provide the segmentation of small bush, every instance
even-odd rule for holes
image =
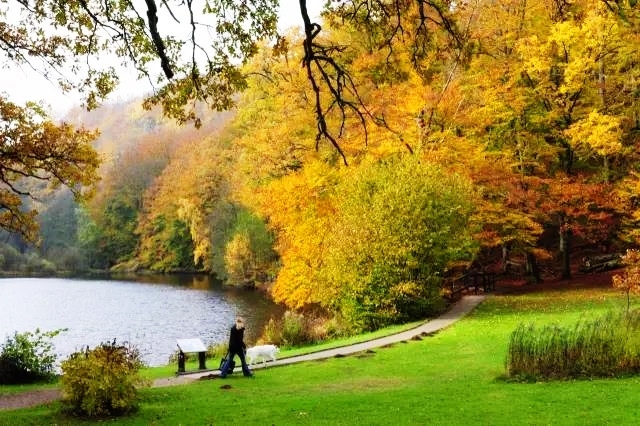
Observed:
[[[263,331],[261,341],[265,341],[282,347],[282,335],[281,330],[280,323],[273,318],[271,318],[265,326]]]
[[[43,332],[36,328],[35,332],[15,333],[13,337],[9,337],[1,347],[0,354],[0,384],[19,384],[32,383],[40,381],[51,381],[56,377],[55,370],[56,355],[53,353],[54,347],[50,340],[65,329]]]
[[[507,373],[510,378],[539,379],[592,377],[609,377],[640,373],[640,309],[627,313],[611,313],[591,321],[578,322],[573,328],[554,325],[538,328],[533,325],[520,324],[511,335],[507,355]]]
[[[24,259],[25,263],[22,268],[23,271],[27,273],[52,274],[56,272],[56,265],[50,261],[40,258],[36,253],[32,252],[27,254]]]
[[[63,409],[84,417],[93,417],[116,416],[125,414],[135,410],[138,405],[138,387],[149,384],[138,373],[143,364],[139,352],[136,348],[126,344],[116,344],[115,340],[110,343],[103,343],[95,348],[73,353],[67,360],[63,361],[61,366],[63,374],[61,381],[63,393],[62,403]]]
[[[286,346],[298,346],[305,343],[309,340],[306,332],[305,323],[305,318],[303,314],[298,314],[291,311],[286,311],[283,318],[282,327],[282,343]]]
[[[326,335],[326,339],[334,339],[351,336],[357,333],[353,328],[347,321],[342,318],[338,316],[334,316],[334,317],[327,320],[323,323],[324,331]]]
[[[209,359],[221,358],[228,353],[228,344],[226,341],[225,343],[211,344],[207,346],[206,358]]]
[[[318,313],[307,312],[306,314],[298,313],[290,311],[286,311],[282,319],[278,320],[271,318],[263,330],[261,341],[270,343],[285,347],[292,347],[318,343],[333,338],[344,337],[352,334],[352,330],[342,319],[335,317],[329,319]]]
[[[11,246],[7,244],[2,244],[0,247],[0,254],[2,257],[2,262],[0,265],[4,271],[16,271],[19,269],[21,260],[21,255],[18,250]]]

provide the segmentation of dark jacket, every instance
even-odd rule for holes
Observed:
[[[244,338],[244,328],[238,329],[235,324],[231,327],[229,341],[229,351],[237,353],[243,352],[247,348],[243,340]]]

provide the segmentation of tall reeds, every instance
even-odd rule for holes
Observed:
[[[627,312],[611,312],[589,321],[581,321],[572,326],[567,327],[556,325],[537,327],[532,324],[521,324],[511,333],[506,363],[507,375],[512,378],[531,379],[553,379],[587,377],[605,377],[640,373],[640,309]]]

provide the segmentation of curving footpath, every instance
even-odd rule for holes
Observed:
[[[254,370],[270,366],[276,366],[315,360],[344,356],[386,346],[404,341],[410,340],[416,337],[434,333],[447,327],[471,311],[485,299],[486,295],[468,295],[463,297],[446,312],[438,318],[430,320],[412,329],[395,334],[355,344],[291,357],[283,358],[273,361],[269,361],[265,364],[260,363],[250,367]],[[201,372],[196,372],[169,378],[158,379],[154,381],[153,386],[158,387],[189,383],[204,378],[213,378],[219,376],[219,369]],[[241,371],[239,366],[233,371]]]
[[[462,298],[445,313],[436,319],[430,320],[412,329],[395,334],[351,345],[281,359],[264,364],[256,364],[251,368],[255,370],[269,366],[276,366],[308,361],[344,356],[409,340],[421,336],[432,334],[447,327],[471,311],[485,299],[486,295],[467,295]],[[0,395],[0,410],[24,408],[51,402],[60,398],[61,394],[60,389],[46,389],[7,395]],[[184,374],[174,377],[158,379],[153,382],[153,387],[160,387],[187,384],[203,378],[216,378],[220,373],[218,369]],[[236,371],[240,370],[239,366]]]

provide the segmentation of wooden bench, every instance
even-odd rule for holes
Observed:
[[[177,339],[177,345],[179,349],[178,360],[178,374],[185,373],[185,367],[186,353],[198,353],[199,365],[199,370],[206,370],[206,364],[205,364],[207,348],[200,339],[196,338],[192,338],[188,339]]]

